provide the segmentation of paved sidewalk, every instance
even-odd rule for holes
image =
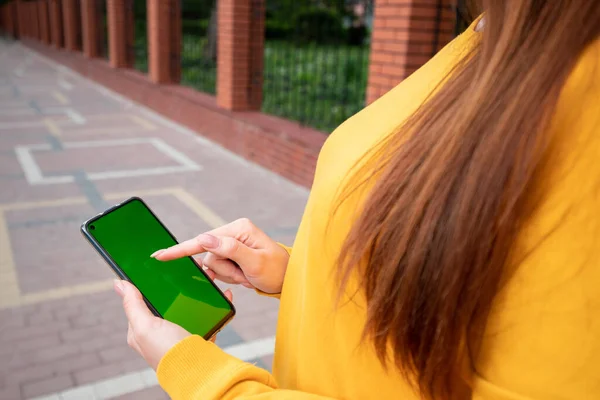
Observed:
[[[307,191],[237,157],[180,126],[123,99],[24,48],[16,42],[0,41],[0,400],[40,398],[57,399],[117,398],[162,399],[167,397],[156,384],[154,374],[126,344],[126,323],[117,296],[112,293],[112,273],[79,234],[80,222],[110,205],[133,195],[142,196],[178,238],[186,238],[240,217],[248,217],[278,241],[292,243],[307,196]],[[278,301],[260,297],[248,289],[234,288],[234,297],[239,316],[220,334],[217,342],[230,353],[270,369]]]

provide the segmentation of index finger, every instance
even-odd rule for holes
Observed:
[[[196,238],[190,239],[173,246],[166,249],[159,250],[151,256],[161,261],[168,261],[188,256],[192,256],[198,254],[203,253],[207,251],[205,248],[200,235]]]
[[[211,244],[206,242],[213,236],[223,236],[236,238],[240,235],[244,234],[251,227],[241,219],[219,227],[178,244],[168,248],[157,251],[152,256],[161,261],[168,261],[184,257],[203,253],[209,251],[203,246]]]

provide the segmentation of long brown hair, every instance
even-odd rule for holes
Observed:
[[[376,175],[377,181],[370,191],[357,221],[352,227],[339,256],[344,289],[353,273],[358,272],[367,302],[367,320],[364,334],[373,342],[383,364],[391,360],[411,381],[424,398],[448,399],[461,397],[461,385],[469,384],[463,374],[465,363],[473,359],[477,340],[481,335],[518,229],[526,214],[524,197],[531,183],[547,141],[548,126],[565,81],[585,48],[600,35],[600,2],[589,0],[484,0],[480,6],[485,12],[485,24],[479,42],[412,117],[370,154],[366,163],[353,176],[353,185],[342,199]]]

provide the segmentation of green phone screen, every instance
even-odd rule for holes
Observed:
[[[215,286],[189,257],[166,262],[162,262],[149,257],[154,251],[176,245],[176,241],[143,202],[137,199],[132,199],[97,219],[87,224],[87,231],[112,259],[159,313],[164,318],[181,326],[193,334],[205,336],[232,314],[232,307]]]

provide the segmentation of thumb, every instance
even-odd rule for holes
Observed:
[[[130,283],[124,280],[115,280],[114,285],[115,291],[123,298],[123,306],[127,318],[134,332],[138,330],[142,330],[152,322],[154,316],[148,308],[141,294],[137,288]]]

